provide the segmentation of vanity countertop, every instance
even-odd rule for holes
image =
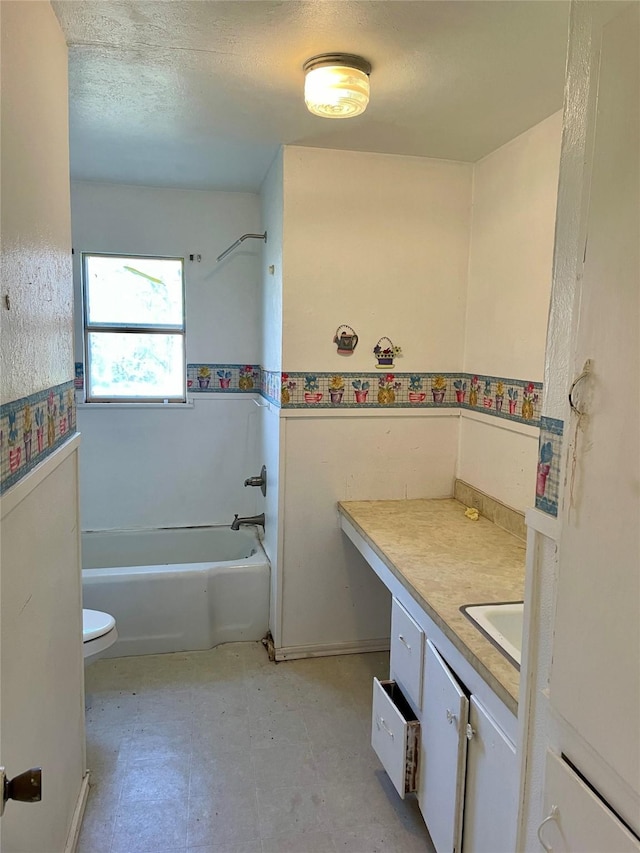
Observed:
[[[387,501],[352,501],[338,503],[339,511],[356,529],[389,569],[511,711],[516,715],[520,672],[460,611],[461,605],[524,600],[525,542],[482,517],[474,522],[465,516],[466,506],[454,499],[416,499]]]

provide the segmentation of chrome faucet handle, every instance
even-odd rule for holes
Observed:
[[[244,486],[260,487],[263,495],[266,497],[267,481],[267,473],[266,466],[263,464],[259,475],[250,477],[244,481]]]

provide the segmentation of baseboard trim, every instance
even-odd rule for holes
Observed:
[[[90,788],[90,771],[87,770],[83,778],[78,798],[74,812],[66,844],[64,853],[76,853],[77,846]]]
[[[275,660],[279,661],[326,656],[384,651],[388,651],[390,647],[389,638],[329,644],[317,644],[281,647],[275,649]]]

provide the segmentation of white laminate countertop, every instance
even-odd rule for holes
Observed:
[[[338,510],[357,530],[401,583],[513,713],[517,714],[519,671],[469,620],[460,610],[461,605],[524,600],[525,545],[523,541],[484,518],[473,521],[465,516],[465,505],[453,499],[417,499],[390,501],[352,501],[339,503]]]

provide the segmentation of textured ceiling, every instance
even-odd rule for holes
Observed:
[[[563,0],[416,0],[315,0],[278,2],[243,0],[139,0],[57,0],[53,5],[69,44],[71,169],[73,178],[161,186],[256,190],[281,143],[475,161],[560,108],[562,102],[569,4]],[[342,51],[364,55],[372,64],[370,106],[362,117],[339,121],[319,118],[307,113],[302,97],[304,60],[316,53]]]

